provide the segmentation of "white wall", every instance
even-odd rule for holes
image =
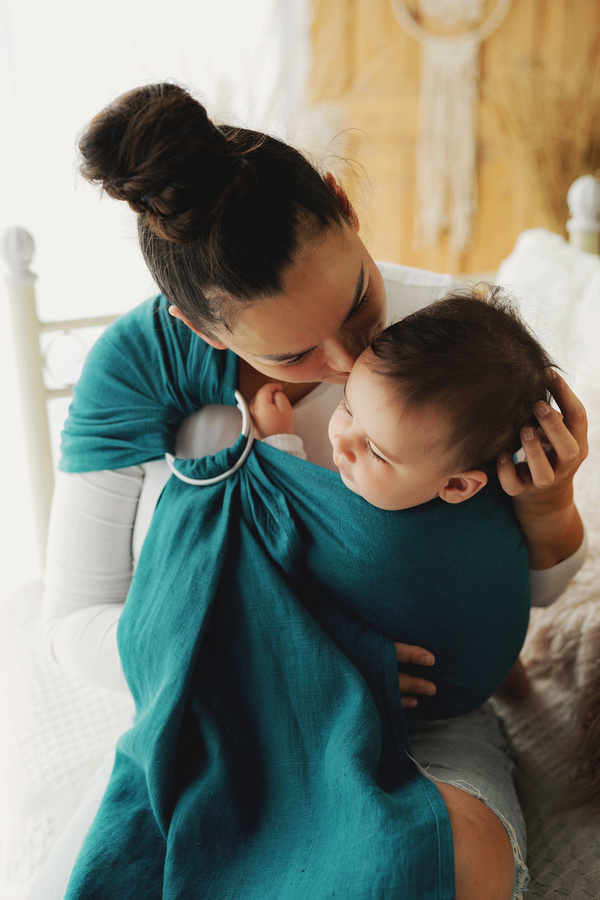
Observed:
[[[0,233],[13,224],[25,226],[35,237],[38,307],[43,320],[126,311],[155,291],[137,248],[134,214],[77,179],[75,150],[78,133],[99,110],[120,93],[140,84],[173,79],[187,86],[219,118],[285,134],[285,122],[297,102],[306,64],[304,0],[170,0],[106,0],[101,4],[82,3],[78,0],[0,0]],[[7,319],[0,333],[0,374],[2,386],[2,439],[0,445],[2,484],[0,527],[0,594],[37,575],[32,506],[27,472],[14,353]],[[0,310],[6,313],[5,295],[0,284]]]

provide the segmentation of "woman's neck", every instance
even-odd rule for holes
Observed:
[[[284,382],[280,379],[270,378],[266,375],[256,370],[248,364],[245,360],[239,359],[239,370],[240,390],[245,399],[249,402],[261,386],[267,383],[274,382],[281,383],[285,394],[291,402],[292,406],[309,393],[319,384],[319,382],[307,383],[302,383]]]

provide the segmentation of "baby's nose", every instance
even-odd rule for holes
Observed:
[[[342,432],[334,436],[333,441],[334,450],[350,461],[354,460],[355,456],[352,446],[352,442],[349,436]]]

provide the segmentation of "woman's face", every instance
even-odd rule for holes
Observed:
[[[283,292],[245,307],[236,320],[232,332],[219,331],[209,343],[230,349],[271,380],[304,383],[323,381],[345,383],[354,362],[369,342],[385,325],[386,307],[385,290],[382,277],[359,237],[356,229],[345,224],[340,228],[330,229],[305,246],[286,274]]]

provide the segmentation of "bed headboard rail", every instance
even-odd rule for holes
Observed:
[[[566,226],[569,236],[569,242],[580,249],[593,254],[600,254],[600,179],[592,175],[586,175],[577,179],[571,186],[567,195],[567,200],[571,218],[567,221]]]
[[[12,227],[3,234],[0,249],[8,267],[6,279],[12,324],[13,341],[15,348],[31,482],[35,507],[35,517],[39,551],[43,568],[49,516],[54,484],[54,477],[48,413],[48,401],[72,394],[72,383],[52,388],[47,386],[45,376],[47,365],[40,343],[40,335],[49,332],[59,334],[89,328],[105,327],[117,316],[104,316],[46,322],[40,321],[37,314],[34,285],[36,278],[30,267],[35,249],[33,238],[24,228]]]

